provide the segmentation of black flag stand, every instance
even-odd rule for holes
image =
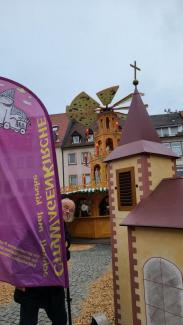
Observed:
[[[66,296],[68,311],[68,322],[69,320],[68,325],[72,325],[72,321],[71,310],[71,304],[72,298],[70,296],[70,291],[69,286],[66,290]]]

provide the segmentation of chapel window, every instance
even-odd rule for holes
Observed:
[[[145,300],[147,323],[147,325],[152,325],[183,324],[183,293],[182,278],[182,274],[176,265],[165,259],[157,257],[153,257],[145,263],[144,268],[144,278]]]

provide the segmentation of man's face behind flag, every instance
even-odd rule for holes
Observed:
[[[75,207],[75,203],[71,200],[67,198],[64,198],[62,201],[62,208],[63,214],[63,218],[65,222],[72,222],[74,218]]]

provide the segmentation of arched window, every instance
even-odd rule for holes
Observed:
[[[109,129],[110,127],[110,121],[108,117],[106,119],[106,128]]]
[[[113,140],[111,138],[107,138],[109,139],[106,139],[106,152],[109,153],[113,150]]]
[[[102,155],[102,141],[100,140],[98,141],[99,155]]]
[[[144,267],[144,277],[145,299],[147,321],[147,325],[164,325],[183,324],[183,297],[182,274],[177,266],[165,259],[161,258],[156,258],[154,257],[147,261]]]
[[[100,170],[101,168],[99,164],[98,164],[94,166],[94,176],[95,184],[98,185],[100,184],[101,180],[101,171]]]

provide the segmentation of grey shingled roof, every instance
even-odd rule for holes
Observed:
[[[170,126],[175,126],[182,125],[183,123],[183,118],[182,118],[180,113],[176,112],[173,113],[165,114],[151,115],[150,117],[155,128]]]

